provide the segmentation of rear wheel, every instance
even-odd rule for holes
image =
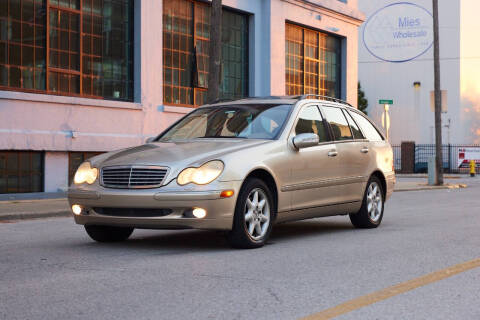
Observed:
[[[355,214],[350,214],[350,219],[353,225],[358,228],[375,228],[379,226],[381,222],[383,217],[384,205],[384,194],[382,189],[382,185],[380,181],[376,176],[372,176],[369,181],[367,185],[363,200],[362,205],[359,211]]]
[[[127,227],[101,226],[99,225],[84,225],[85,229],[88,235],[94,240],[100,242],[116,242],[123,241],[129,238],[135,228]]]
[[[245,183],[240,192],[236,205],[232,230],[227,235],[227,239],[232,247],[239,248],[255,248],[263,246],[270,235],[275,215],[274,211],[274,207],[270,190],[262,180],[255,178],[249,178]]]

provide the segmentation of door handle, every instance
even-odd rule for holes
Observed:
[[[368,147],[364,147],[359,151],[362,153],[368,153],[369,152],[369,148]]]
[[[338,152],[334,150],[330,151],[328,153],[329,158],[330,157],[334,157],[338,155]]]

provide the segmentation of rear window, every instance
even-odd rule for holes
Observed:
[[[355,122],[350,115],[345,109],[344,112],[346,116],[352,132],[353,132],[354,138],[357,139],[365,139],[361,131]]]
[[[354,119],[358,125],[359,125],[367,139],[371,141],[382,141],[384,140],[380,133],[377,130],[371,123],[370,121],[363,116],[355,112],[349,112],[349,113]]]

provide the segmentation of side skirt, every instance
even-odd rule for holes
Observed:
[[[283,212],[278,213],[276,223],[279,223],[307,219],[321,217],[340,215],[345,215],[351,213],[356,213],[360,209],[362,201],[352,201],[354,202],[341,203],[323,206],[306,208]]]

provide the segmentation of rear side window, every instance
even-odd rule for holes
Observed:
[[[355,122],[350,115],[346,110],[344,110],[345,116],[346,116],[352,132],[355,139],[365,139],[361,131]]]
[[[334,140],[340,141],[345,140],[352,140],[353,138],[348,122],[340,108],[323,106],[322,109],[324,112],[327,120],[333,132]]]
[[[362,130],[368,140],[373,141],[382,141],[384,140],[380,134],[374,126],[363,116],[355,112],[350,112],[351,115]]]
[[[295,129],[295,134],[308,133],[316,133],[319,137],[319,142],[323,142],[327,141],[326,133],[323,120],[318,108],[315,106],[307,106],[300,111],[297,123]]]

